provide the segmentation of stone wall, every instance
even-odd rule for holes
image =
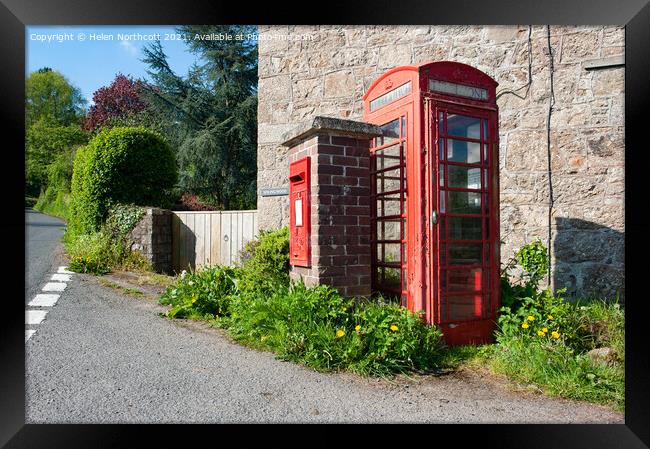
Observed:
[[[506,262],[521,245],[538,236],[547,242],[548,227],[549,179],[547,168],[547,117],[552,94],[554,103],[550,121],[552,188],[554,203],[552,218],[552,243],[553,284],[557,288],[567,286],[571,294],[578,295],[592,291],[609,296],[624,288],[624,67],[614,67],[586,71],[583,63],[588,60],[624,55],[624,28],[614,26],[551,26],[550,41],[553,58],[552,86],[546,26],[532,26],[529,51],[528,26],[261,26],[259,54],[258,159],[258,189],[287,185],[288,165],[287,148],[282,146],[282,135],[298,124],[319,115],[363,120],[362,95],[379,75],[396,66],[439,60],[450,60],[472,65],[496,79],[499,109],[502,262]],[[289,222],[287,197],[264,197],[258,196],[259,229],[281,227]],[[276,35],[312,35],[312,40],[272,39]],[[532,78],[527,88],[530,55]]]
[[[151,262],[153,268],[155,272],[172,273],[172,213],[168,210],[153,208],[148,208],[144,216],[127,236],[127,242],[130,246],[130,250],[140,252],[145,258]]]

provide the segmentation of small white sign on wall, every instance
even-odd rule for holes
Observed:
[[[302,219],[302,200],[303,199],[299,198],[295,200],[295,221],[296,221],[295,225],[298,226],[303,226]]]

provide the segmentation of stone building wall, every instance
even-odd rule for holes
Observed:
[[[533,26],[529,43],[527,26],[261,26],[259,51],[258,162],[258,189],[287,185],[288,165],[287,148],[281,146],[283,133],[317,115],[363,120],[362,95],[379,75],[394,67],[437,60],[448,60],[470,64],[497,80],[500,129],[500,167],[502,262],[506,262],[521,245],[538,236],[547,243],[548,225],[549,179],[547,169],[547,122],[551,91],[551,75],[546,26]],[[553,108],[550,120],[552,190],[554,198],[552,221],[552,243],[553,284],[557,288],[568,287],[570,294],[577,295],[593,291],[610,296],[624,287],[624,70],[622,66],[586,70],[585,61],[624,55],[624,28],[615,26],[550,26],[550,41],[553,57]],[[260,229],[284,226],[289,222],[287,197],[260,197],[258,203]],[[282,39],[283,35],[309,36],[313,39]],[[532,78],[528,89],[529,54]]]
[[[130,232],[127,236],[127,241],[131,250],[140,252],[145,258],[151,262],[153,268],[155,272],[172,273],[172,212],[164,209],[148,208],[145,215],[143,217]]]

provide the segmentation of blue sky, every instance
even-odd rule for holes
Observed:
[[[173,35],[175,26],[28,26],[26,30],[26,68],[27,74],[46,66],[61,73],[74,85],[79,88],[90,106],[93,94],[98,88],[110,84],[118,72],[138,78],[147,78],[146,70],[147,66],[139,60],[143,58],[142,49],[153,35],[159,32],[162,45],[172,69],[178,74],[185,75],[192,64],[197,60],[197,56],[189,52],[185,43],[178,40],[165,40],[165,34]],[[129,39],[120,38],[119,34],[128,35],[133,33],[141,33]],[[112,36],[112,40],[98,40],[99,36],[106,37]]]

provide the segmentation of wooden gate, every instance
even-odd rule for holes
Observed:
[[[201,266],[216,265],[234,265],[240,261],[240,251],[244,249],[246,243],[256,237],[258,232],[257,210],[248,210],[246,211],[203,211],[195,212],[173,211],[172,222],[172,260],[174,270],[178,272],[187,268],[195,269]]]

